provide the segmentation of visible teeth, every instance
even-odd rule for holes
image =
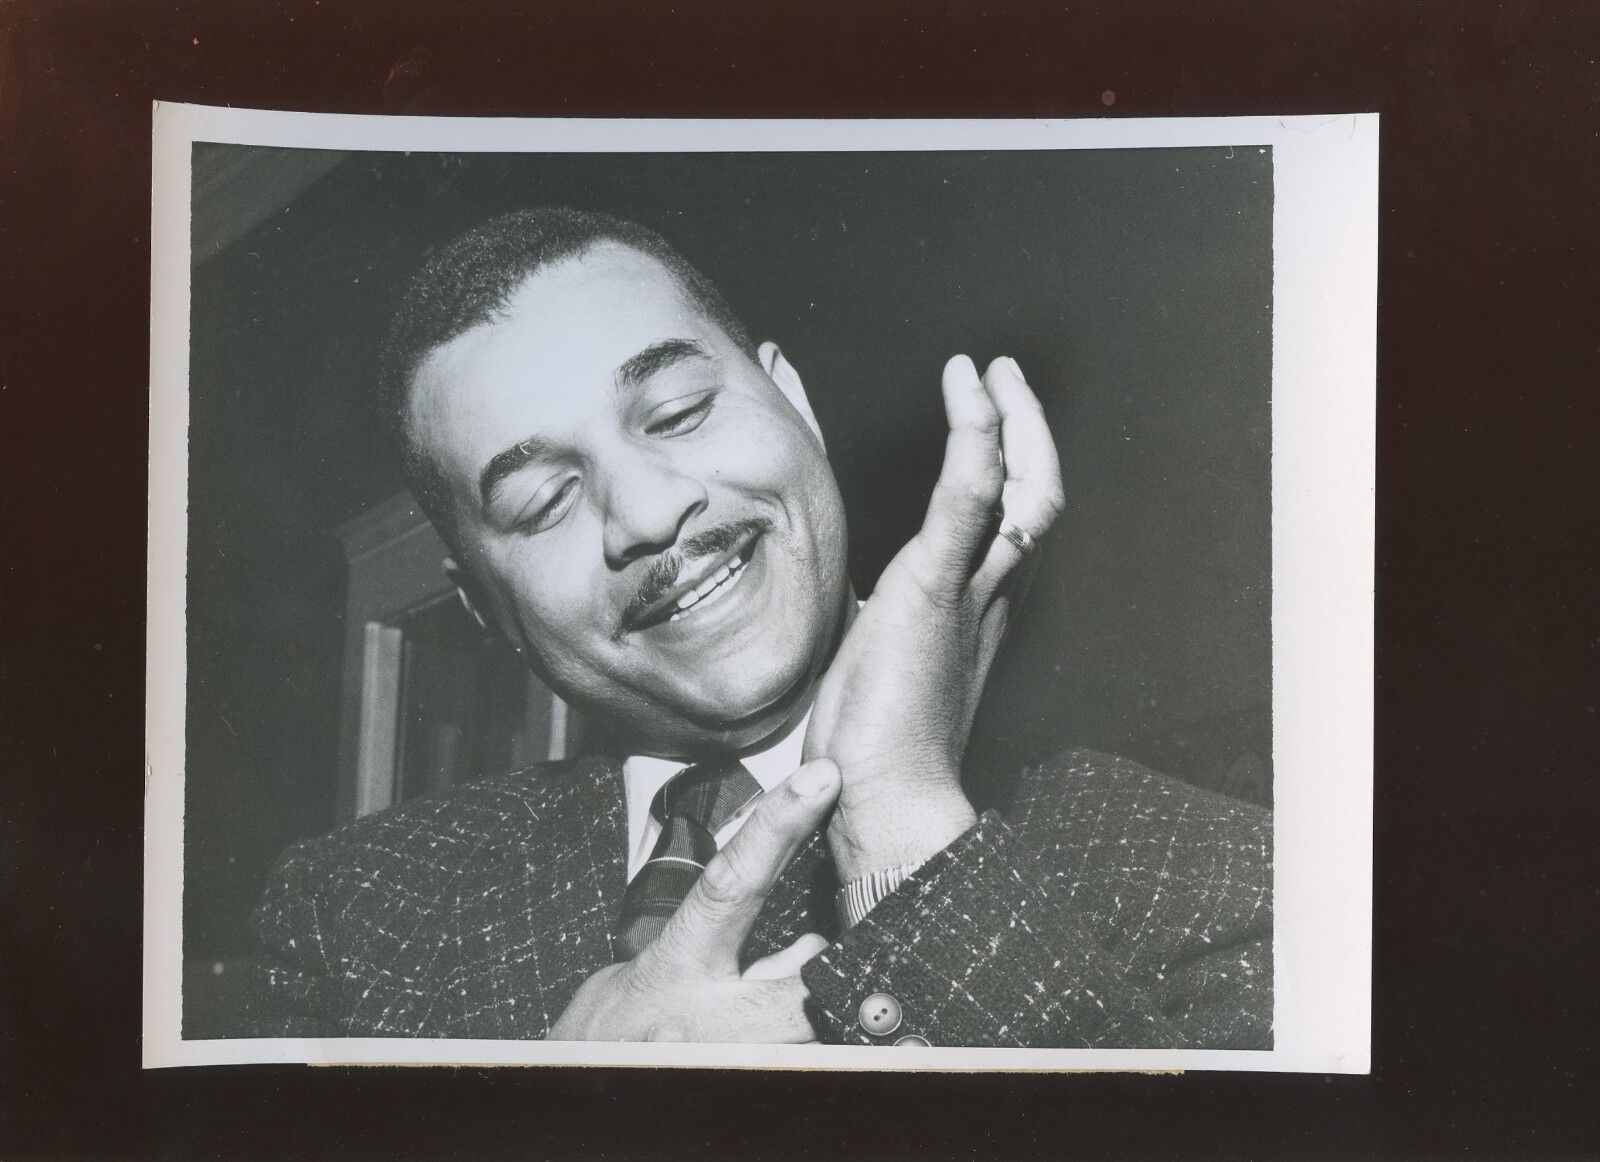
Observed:
[[[738,574],[745,563],[740,557],[736,557],[721,567],[698,586],[679,597],[675,603],[676,611],[669,617],[669,621],[675,621],[719,586]]]
[[[695,590],[702,598],[708,594],[729,576],[729,571],[725,565],[703,581]]]

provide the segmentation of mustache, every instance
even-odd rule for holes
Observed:
[[[621,631],[626,631],[656,602],[675,585],[683,572],[692,562],[707,556],[723,553],[750,537],[771,532],[773,521],[764,517],[755,517],[716,526],[685,538],[676,548],[662,553],[649,564],[640,580],[638,591],[625,608],[621,621]]]

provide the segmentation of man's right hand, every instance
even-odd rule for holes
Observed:
[[[828,945],[821,935],[806,934],[782,951],[738,971],[739,950],[773,887],[803,842],[818,829],[840,792],[839,770],[830,759],[820,759],[803,765],[781,785],[760,797],[745,824],[708,865],[661,934],[633,960],[606,967],[585,982],[547,1036],[552,1040],[672,1041],[799,1043],[815,1041],[815,1032],[803,1010],[807,991],[799,976],[801,966]]]

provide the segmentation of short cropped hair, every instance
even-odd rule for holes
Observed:
[[[503,318],[508,301],[527,280],[546,266],[584,254],[606,241],[625,246],[659,261],[676,279],[689,302],[746,352],[755,351],[746,329],[713,284],[664,238],[642,225],[600,213],[562,207],[538,207],[505,214],[475,226],[437,251],[411,279],[391,320],[381,352],[379,415],[397,451],[405,481],[450,547],[459,551],[446,481],[437,464],[423,452],[406,423],[410,394],[418,368],[434,350],[480,325]]]

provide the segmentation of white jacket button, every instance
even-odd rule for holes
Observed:
[[[886,993],[873,993],[862,1002],[858,1012],[858,1018],[861,1028],[870,1034],[877,1036],[885,1036],[892,1033],[900,1026],[902,1019],[902,1008],[897,999]]]

